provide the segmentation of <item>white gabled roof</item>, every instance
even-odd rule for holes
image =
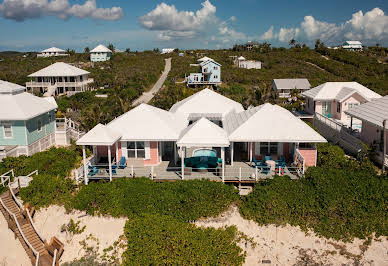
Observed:
[[[326,142],[325,138],[324,138],[304,122],[285,109],[279,106],[267,103],[248,110],[241,114],[232,113],[227,116],[224,122],[224,127],[229,133],[229,140],[236,142],[294,142],[307,143]]]
[[[56,47],[53,47],[46,49],[41,52],[43,53],[47,52],[54,53],[63,53],[66,51],[64,50]]]
[[[237,60],[242,61],[247,60],[242,56],[241,56],[237,58]]]
[[[197,121],[182,131],[182,133],[177,143],[178,146],[193,147],[227,147],[230,145],[226,131],[214,123],[205,118],[201,118],[201,119]]]
[[[107,126],[108,127],[113,130],[120,133],[123,141],[130,141],[134,140],[145,141],[155,140],[166,141],[176,141],[179,137],[180,133],[187,124],[187,122],[180,115],[176,115],[167,111],[145,104],[141,104],[133,109],[110,122]]]
[[[344,42],[350,45],[361,45],[363,44],[359,41],[346,41]]]
[[[206,57],[203,57],[197,60],[198,62],[202,62],[209,61],[209,60],[214,61],[213,59],[205,56]]]
[[[307,90],[311,88],[311,86],[308,80],[309,79],[274,79],[273,81],[277,89],[293,89],[295,88],[303,90]]]
[[[207,88],[206,88],[176,103],[171,107],[170,112],[180,114],[187,119],[191,113],[202,114],[210,113],[215,114],[219,114],[223,117],[231,111],[240,112],[244,111],[243,106],[239,103],[230,99]]]
[[[221,66],[221,64],[220,64],[215,61],[211,59],[211,60],[204,61],[199,64],[199,65],[203,67],[204,66],[212,62],[213,63],[214,63],[219,66]]]
[[[110,146],[117,142],[120,138],[121,134],[111,129],[104,125],[100,124],[98,124],[92,129],[79,139],[76,143],[78,145],[105,145]]]
[[[360,120],[368,122],[377,126],[378,127],[383,128],[383,121],[388,118],[388,95],[379,99],[374,100],[370,102],[357,106],[345,111],[345,113]],[[388,129],[388,121],[385,128]]]
[[[342,98],[346,93],[350,93],[352,89],[353,90],[369,101],[380,98],[382,96],[378,94],[364,86],[356,82],[327,82],[316,87],[302,93],[305,96],[313,99],[314,100],[333,100],[338,98]]]
[[[99,45],[89,52],[94,53],[98,53],[96,52],[105,53],[112,53],[112,51],[103,45],[101,44]]]
[[[24,92],[26,88],[20,85],[13,83],[1,80],[0,81],[0,94],[14,94],[22,92]]]
[[[0,120],[10,121],[17,120],[28,120],[35,117],[47,112],[51,111],[57,108],[57,105],[54,98],[44,98],[38,97],[29,93],[24,92],[24,87],[14,84],[8,82],[0,81]]]
[[[89,72],[71,65],[67,64],[63,62],[57,62],[32,74],[28,75],[28,77],[56,77],[63,76],[67,77],[78,76],[83,75],[91,73]]]

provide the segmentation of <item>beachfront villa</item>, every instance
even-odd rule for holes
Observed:
[[[261,69],[262,67],[262,62],[260,61],[251,60],[247,60],[242,56],[241,56],[237,58],[235,62],[237,66],[237,67],[241,68],[250,69]]]
[[[56,126],[55,117],[55,113],[57,106],[54,98],[50,97],[41,98],[29,93],[25,92],[26,88],[22,86],[8,82],[0,80],[0,160],[5,157],[10,156],[14,156],[25,155],[29,156],[49,148],[55,144],[55,130]]]
[[[327,82],[302,93],[302,95],[306,97],[306,107],[305,111],[311,114],[317,113],[326,117],[336,120],[345,125],[350,126],[351,122],[350,116],[344,113],[348,110],[359,105],[372,101],[372,100],[381,98],[381,95],[378,94],[364,86],[356,82]],[[351,127],[360,127],[361,125],[360,120],[354,120]]]
[[[199,64],[195,66],[199,66],[200,72],[201,73],[192,73],[187,77],[185,77],[186,82],[187,86],[194,85],[217,85],[221,84],[221,65],[213,60],[213,59],[206,57],[205,57],[198,60]]]
[[[112,53],[112,51],[103,45],[101,44],[90,51],[90,58],[91,62],[104,62],[110,60]]]
[[[362,121],[360,133],[360,139],[371,147],[374,147],[376,152],[380,153],[380,157],[384,150],[384,143],[385,143],[386,149],[385,159],[386,163],[385,163],[388,167],[388,157],[387,153],[388,149],[388,136],[387,132],[388,128],[388,96],[380,98],[345,111],[345,114],[350,116],[352,121],[355,119]],[[385,128],[384,125],[384,120],[385,122]],[[384,134],[385,136],[385,141],[384,140]]]
[[[343,49],[350,51],[362,51],[363,49],[362,43],[359,41],[345,41],[342,46]]]
[[[30,81],[26,83],[27,90],[41,93],[45,96],[50,96],[65,95],[70,96],[76,93],[90,90],[90,86],[93,81],[93,79],[89,77],[90,72],[84,70],[71,65],[67,64],[63,62],[57,62],[36,72],[29,75],[31,79]]]
[[[291,95],[291,91],[296,90],[299,92],[303,92],[310,89],[312,87],[307,79],[274,79],[272,82],[272,89],[277,93],[279,98],[289,98]]]
[[[52,47],[45,50],[44,50],[39,54],[37,54],[37,57],[51,57],[56,56],[54,57],[61,56],[69,56],[69,54],[67,54],[65,50],[60,49],[56,47]]]
[[[327,142],[324,138],[285,108],[267,103],[247,110],[239,103],[208,89],[204,89],[173,105],[169,111],[163,110],[143,103],[105,125],[99,124],[79,139],[76,143],[83,146],[85,182],[91,179],[111,178],[123,176],[150,176],[154,178],[180,179],[191,178],[208,178],[225,182],[254,176],[256,178],[280,174],[296,175],[303,172],[306,167],[315,165],[317,157],[316,143]],[[85,146],[92,146],[93,154],[92,158],[86,159]]]

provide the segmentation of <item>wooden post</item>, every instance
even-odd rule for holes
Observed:
[[[86,186],[88,183],[88,173],[86,165],[86,156],[85,145],[81,146],[83,147],[83,157],[84,173],[84,180]]]
[[[353,117],[351,116],[350,128],[352,131],[353,127]]]
[[[255,166],[255,180],[257,183],[258,179],[258,168],[259,167]]]
[[[119,163],[120,161],[118,147],[118,142],[115,143],[116,158],[116,166],[119,167]]]
[[[184,163],[184,158],[185,156],[184,151],[185,153],[184,148],[182,145],[181,150],[181,166],[182,180],[184,179],[184,166],[185,168]]]
[[[222,182],[224,182],[225,176],[225,147],[221,147],[221,151],[222,167]]]
[[[153,178],[154,176],[154,166],[151,166],[151,180],[155,179]]]
[[[231,150],[230,148],[231,154],[231,166],[233,166],[234,154],[234,142],[232,142],[231,145]]]
[[[385,171],[385,163],[386,147],[387,146],[386,139],[387,138],[386,131],[386,124],[387,120],[386,118],[383,122],[383,154],[382,159],[383,157],[382,162],[382,173],[386,172]]]
[[[112,180],[112,168],[111,153],[111,146],[108,145],[107,147],[108,149],[108,156],[109,172],[109,178],[111,182]]]
[[[132,164],[131,166],[131,176],[133,179],[134,175],[134,169]]]
[[[239,169],[239,182],[241,182],[242,175],[241,170],[241,166]]]

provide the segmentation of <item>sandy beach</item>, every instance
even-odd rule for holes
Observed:
[[[289,225],[282,227],[272,225],[264,226],[260,226],[254,222],[243,218],[236,207],[231,207],[228,211],[215,218],[203,219],[196,222],[196,225],[200,226],[217,228],[235,225],[240,232],[244,233],[247,237],[252,239],[252,241],[244,241],[239,244],[247,254],[245,265],[256,265],[260,264],[269,265],[293,265],[299,263],[299,265],[312,265],[314,262],[320,265],[354,265],[355,262],[360,262],[360,265],[388,265],[388,243],[387,238],[382,237],[377,241],[373,240],[371,244],[363,254],[360,248],[364,241],[359,239],[354,240],[352,243],[345,243],[316,236],[312,231],[306,235],[299,227],[294,227]]]

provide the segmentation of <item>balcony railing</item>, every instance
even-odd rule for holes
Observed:
[[[52,86],[57,87],[81,87],[89,84],[94,82],[95,81],[91,78],[88,79],[83,81],[65,82],[56,82],[53,84],[50,82],[38,82],[34,81],[26,82],[26,87],[48,87]]]
[[[290,97],[290,93],[286,92],[281,92],[283,93],[279,93],[279,98],[289,98]]]

